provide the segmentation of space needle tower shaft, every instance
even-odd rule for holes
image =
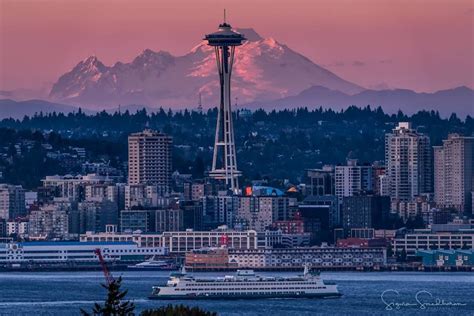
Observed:
[[[209,176],[217,180],[224,180],[228,188],[235,194],[239,193],[238,177],[242,174],[237,168],[234,132],[232,119],[231,98],[231,78],[236,46],[240,46],[246,40],[243,35],[232,30],[231,26],[225,21],[225,14],[224,17],[224,22],[219,25],[218,31],[204,36],[210,46],[214,47],[220,86],[220,103],[218,111],[212,167]]]

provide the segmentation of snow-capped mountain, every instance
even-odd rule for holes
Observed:
[[[139,104],[157,106],[185,107],[196,104],[200,92],[205,106],[216,106],[219,92],[216,66],[212,48],[202,42],[184,56],[174,56],[164,51],[156,52],[146,49],[130,63],[117,62],[114,66],[105,66],[94,55],[80,62],[69,72],[60,77],[50,91],[50,99],[96,109],[124,104]],[[256,101],[265,101],[279,99],[297,94],[312,86],[320,86],[350,94],[361,92],[363,88],[344,80],[272,38],[263,38],[252,29],[236,29],[249,39],[243,46],[237,48],[232,83],[232,98],[237,97],[240,104]]]

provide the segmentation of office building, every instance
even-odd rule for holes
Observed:
[[[427,212],[434,206],[433,203],[429,202],[425,196],[419,196],[410,201],[400,201],[394,200],[391,204],[391,213],[397,213],[400,218],[405,222],[409,219],[413,219],[418,216],[421,216],[422,214]]]
[[[128,181],[129,185],[142,184],[157,186],[159,194],[164,194],[170,192],[171,188],[172,160],[172,137],[152,130],[145,130],[142,132],[131,134],[128,138],[128,160],[129,164],[128,168],[129,172],[128,177]]]
[[[91,184],[85,186],[85,200],[90,201],[103,200],[107,200],[116,204],[119,208],[124,206],[124,192],[125,186],[117,184]]]
[[[120,232],[128,232],[130,233],[135,232],[149,233],[147,232],[156,232],[156,210],[150,209],[136,209],[134,210],[122,210],[120,213]]]
[[[337,227],[341,224],[340,211],[340,205],[338,197],[334,195],[328,195],[324,196],[311,196],[306,198],[299,204],[298,208],[300,216],[306,216],[307,212],[305,210],[314,211],[318,211],[326,210],[323,212],[327,214],[327,228],[331,229]]]
[[[78,203],[79,225],[79,233],[81,234],[87,231],[97,232],[101,232],[105,231],[106,225],[118,225],[119,220],[118,219],[118,208],[117,204],[109,200],[97,200],[95,201],[86,201]]]
[[[70,175],[58,176],[60,175],[47,176],[42,180],[43,188],[42,193],[38,192],[38,199],[43,202],[51,201],[51,196],[70,199],[76,201],[83,201],[86,196],[86,186],[91,185],[101,185],[99,184],[112,185],[114,180],[106,176],[94,174],[88,174],[86,175],[78,175],[74,176]],[[48,195],[43,198],[42,194]]]
[[[373,177],[372,181],[373,189],[373,193],[376,195],[382,195],[380,196],[389,195],[383,190],[385,190],[383,180],[382,180],[385,175],[385,166],[383,165],[379,162],[375,162],[372,166],[372,173]]]
[[[44,205],[36,209],[34,209],[30,212],[29,219],[28,234],[30,239],[37,239],[41,240],[54,239],[68,239],[69,235],[69,220],[67,211],[63,209],[59,206],[54,204]]]
[[[390,214],[390,198],[388,197],[371,195],[363,195],[357,196],[344,197],[342,206],[343,226],[345,229],[360,228],[383,228]]]
[[[169,208],[165,209],[155,210],[156,228],[156,232],[174,231],[178,231],[182,230],[184,225],[183,222],[184,218],[183,217],[183,210],[178,208],[176,209]]]
[[[233,196],[233,204],[235,216],[234,226],[243,229],[250,229],[258,231],[263,231],[272,226],[273,222],[278,221],[283,221],[292,219],[297,208],[296,199],[285,196]]]
[[[197,231],[203,230],[203,204],[198,201],[180,201],[179,206],[182,211],[183,221],[183,229],[193,229]]]
[[[305,196],[312,196],[335,195],[335,190],[334,167],[329,165],[325,165],[322,169],[310,169],[306,170],[305,185]]]
[[[231,195],[223,194],[220,195],[206,196],[202,198],[203,212],[203,228],[206,230],[211,230],[216,228],[221,225],[226,225],[229,227],[233,227],[234,222],[235,210],[233,198]]]
[[[27,237],[28,233],[29,221],[25,218],[20,218],[16,220],[10,220],[6,222],[6,236],[10,236],[11,237],[15,236],[18,238],[23,238]]]
[[[311,240],[311,244],[316,245],[321,244],[321,242],[329,242],[333,241],[332,236],[333,236],[332,232],[334,228],[340,226],[340,206],[338,197],[334,195],[328,195],[324,196],[310,196],[306,198],[299,204],[296,218],[300,218],[304,224],[304,232],[310,234]]]
[[[131,185],[126,185],[124,189],[124,201],[125,209],[150,208],[159,208],[166,207],[169,203],[169,198],[164,196],[159,186],[154,185],[136,184]]]

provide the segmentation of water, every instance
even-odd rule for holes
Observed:
[[[274,316],[285,315],[367,315],[474,315],[474,273],[373,272],[371,273],[355,272],[322,273],[324,279],[335,281],[343,295],[340,299],[275,299],[224,301],[172,301],[177,304],[181,303],[200,307],[217,312],[221,315],[270,315]],[[94,302],[99,301],[105,296],[105,291],[99,284],[105,280],[100,272],[42,272],[40,273],[0,273],[0,315],[80,315],[79,308],[91,309]],[[122,275],[124,288],[129,290],[128,298],[134,301],[138,311],[167,304],[167,302],[146,299],[152,286],[166,280],[169,272],[134,272],[114,272],[115,276]],[[427,292],[420,292],[419,296],[421,303],[432,302],[438,298],[446,304],[450,303],[457,306],[427,306],[422,310],[414,297],[418,291],[429,291],[433,297],[432,299]],[[381,297],[384,290],[387,303],[413,304],[417,306],[401,306],[400,309],[387,310],[387,305],[382,302]],[[222,275],[213,273],[199,273],[203,276]],[[259,273],[265,276],[272,273]],[[280,273],[285,276],[293,273]],[[398,291],[398,296],[394,291]]]

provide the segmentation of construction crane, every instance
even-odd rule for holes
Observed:
[[[101,250],[102,249],[98,248],[94,251],[98,258],[102,268],[106,282],[107,285],[110,285],[114,280],[108,269],[105,261],[102,255]]]

